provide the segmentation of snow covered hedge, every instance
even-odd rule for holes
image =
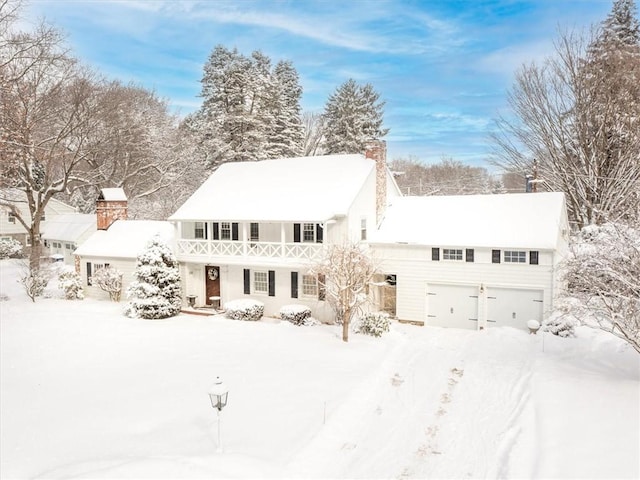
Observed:
[[[2,259],[19,256],[22,252],[22,244],[18,241],[9,237],[8,239],[0,239],[0,259]]]
[[[74,271],[64,271],[58,277],[59,287],[64,293],[65,299],[71,300],[80,299],[78,300],[84,299],[82,280],[79,274]]]
[[[376,337],[380,337],[384,332],[388,332],[390,328],[390,318],[387,313],[379,312],[366,314],[358,320],[354,327],[355,332],[373,336]]]
[[[307,306],[296,304],[282,306],[279,312],[281,319],[288,321],[295,325],[301,326],[302,325],[312,324],[314,322],[308,322],[311,317],[311,309]]]
[[[239,299],[227,302],[224,306],[225,310],[225,316],[231,319],[238,320],[257,321],[264,315],[264,303],[251,299]]]

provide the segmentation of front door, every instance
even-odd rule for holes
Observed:
[[[220,297],[220,268],[217,266],[211,266],[207,265],[205,270],[206,282],[206,304],[219,306],[219,298],[215,302],[210,299],[213,297]]]

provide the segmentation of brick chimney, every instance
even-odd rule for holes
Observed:
[[[122,188],[105,188],[101,190],[96,203],[97,227],[98,230],[107,230],[111,224],[118,220],[127,220],[127,215],[128,203],[127,198]]]
[[[383,140],[370,140],[365,145],[365,157],[374,160],[376,163],[376,223],[379,223],[383,217],[387,202],[387,177],[386,154],[386,142]]]

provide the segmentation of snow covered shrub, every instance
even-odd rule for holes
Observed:
[[[114,267],[106,266],[95,271],[92,276],[92,282],[104,291],[108,293],[111,300],[116,302],[120,301],[122,289],[122,273]]]
[[[383,312],[378,312],[374,313],[368,313],[361,317],[355,326],[356,333],[360,333],[376,337],[380,337],[384,332],[388,332],[390,328],[390,318],[388,314]]]
[[[283,306],[279,311],[281,319],[288,321],[298,326],[303,325],[307,325],[308,320],[311,318],[311,310],[308,306],[294,304]]]
[[[565,274],[570,296],[578,299],[590,314],[591,325],[613,334],[627,342],[640,353],[640,225],[605,224],[586,226],[572,241],[571,255],[565,264]]]
[[[572,316],[556,312],[543,322],[542,330],[561,337],[574,337],[575,333],[576,321]]]
[[[82,280],[79,274],[74,271],[67,271],[62,273],[58,276],[59,288],[63,290],[65,298],[69,300],[80,299],[80,300],[84,298]]]
[[[181,298],[180,281],[178,263],[172,251],[159,237],[155,237],[138,257],[134,276],[136,280],[132,282],[127,291],[129,303],[125,310],[126,316],[148,319],[157,319],[166,318],[177,315],[180,311],[182,302]]]
[[[240,299],[238,300],[233,300],[225,304],[225,316],[230,319],[239,320],[257,321],[264,315],[264,303],[250,299]]]
[[[14,239],[8,238],[10,239],[0,239],[0,259],[2,259],[19,256],[22,252],[22,244],[18,241]]]
[[[30,270],[20,278],[20,282],[24,285],[25,291],[31,300],[35,303],[35,298],[42,295],[50,279],[50,273],[44,269],[39,269],[37,270]]]

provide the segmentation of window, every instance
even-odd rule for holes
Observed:
[[[107,263],[102,264],[100,263],[95,263],[87,262],[86,266],[87,268],[87,285],[91,286],[92,284],[92,272],[94,273],[98,270],[102,268],[108,267],[110,265]]]
[[[72,250],[73,249],[73,245],[69,243],[65,243],[65,249],[70,250]]]
[[[194,238],[197,239],[205,239],[205,223],[203,222],[195,222],[194,233]]]
[[[457,260],[461,261],[463,258],[461,249],[443,249],[443,259],[446,260]]]
[[[528,262],[532,265],[538,265],[539,263],[539,252],[537,251],[531,251],[529,252],[530,258],[530,262]]]
[[[302,296],[311,296],[316,297],[318,294],[318,283],[316,275],[302,275]]]
[[[259,241],[259,224],[257,223],[251,223],[250,226],[250,240],[251,242],[255,242]]]
[[[303,226],[303,241],[306,242],[315,242],[315,225],[312,223],[304,223]]]
[[[231,238],[231,223],[229,222],[221,222],[220,225],[220,238],[223,240],[230,240]]]
[[[267,272],[261,271],[255,271],[254,276],[253,291],[256,293],[268,293],[268,276]]]
[[[8,212],[8,223],[12,223],[15,224],[16,220],[16,219],[15,215],[11,212]]]
[[[526,263],[526,251],[510,251],[506,250],[508,251],[504,251],[504,259],[505,263]]]
[[[366,218],[362,218],[361,221],[361,240],[366,240],[367,238],[367,222]]]
[[[432,249],[432,261],[439,261],[439,248],[435,247],[433,248]]]

